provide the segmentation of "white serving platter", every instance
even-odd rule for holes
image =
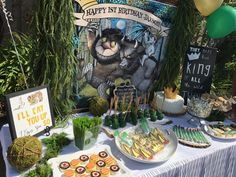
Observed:
[[[74,159],[78,158],[82,155],[87,155],[89,156],[93,154],[97,154],[101,151],[106,151],[110,157],[111,156],[117,163],[117,164],[120,168],[120,172],[115,175],[110,175],[110,177],[130,177],[132,176],[131,172],[122,162],[117,159],[112,155],[110,147],[107,145],[97,145],[92,148],[87,150],[79,151],[78,152],[66,155],[63,155],[59,156],[56,158],[49,159],[48,162],[51,166],[53,170],[53,177],[62,177],[63,175],[59,168],[59,164],[64,161],[68,161],[69,162]]]
[[[165,130],[156,124],[150,124],[149,126],[152,128],[157,128],[161,130],[166,138],[170,141],[169,142],[164,148],[161,152],[158,153],[151,159],[150,160],[146,159],[137,158],[131,155],[124,151],[121,147],[120,141],[118,137],[115,138],[115,142],[117,147],[120,151],[124,155],[132,160],[139,162],[152,164],[155,163],[161,163],[165,162],[171,158],[174,154],[177,148],[178,144],[178,140],[175,134],[172,130]],[[135,131],[135,129],[138,127],[136,126],[137,127],[132,127],[122,131],[121,133],[124,131],[128,133]]]
[[[219,123],[217,122],[211,122],[205,121],[203,125],[203,128],[206,133],[212,137],[213,137],[217,139],[224,140],[236,140],[236,137],[221,137],[214,134],[215,133],[211,131],[208,127],[210,125],[215,125]],[[224,125],[230,125],[230,123],[224,123]]]

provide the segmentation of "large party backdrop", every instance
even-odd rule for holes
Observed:
[[[158,78],[162,64],[165,59],[165,53],[166,45],[173,18],[177,7],[151,0],[141,1],[98,1],[92,0],[90,1],[78,1],[75,24],[78,26],[78,53],[77,57],[79,61],[78,71],[78,75],[80,94],[85,95],[90,95],[97,94],[103,97],[107,97],[107,90],[114,85],[118,85],[122,82],[128,82],[135,86],[139,94],[148,92],[152,88],[154,81]]]

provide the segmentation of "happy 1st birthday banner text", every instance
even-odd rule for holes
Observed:
[[[89,22],[93,19],[110,18],[118,18],[131,20],[139,22],[146,25],[157,29],[162,29],[163,31],[163,25],[161,28],[161,24],[162,22],[160,18],[156,16],[149,12],[133,7],[127,5],[113,4],[97,4],[89,7],[85,9],[83,13],[74,13],[75,18],[76,16],[75,25],[82,26],[87,26]]]

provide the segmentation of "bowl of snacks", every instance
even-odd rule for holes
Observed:
[[[204,99],[200,97],[192,97],[192,98],[188,100],[187,105],[187,110],[189,114],[196,117],[205,119],[206,118],[210,115],[213,107],[212,103],[208,100]]]

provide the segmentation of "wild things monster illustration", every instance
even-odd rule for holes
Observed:
[[[94,61],[93,66],[90,64],[84,68],[83,74],[85,74],[86,79],[90,85],[98,90],[98,94],[103,97],[107,97],[106,91],[109,87],[114,81],[112,78],[108,79],[109,76],[113,76],[120,75],[118,72],[120,71],[119,65],[121,61],[120,56],[121,45],[122,33],[117,29],[107,29],[103,31],[101,36],[98,35],[97,38],[90,30],[89,35],[89,39],[92,44],[91,46],[90,44],[90,49],[91,53],[95,60]]]
[[[112,86],[117,78],[130,79],[132,84],[141,92],[145,92],[150,86],[153,80],[153,75],[157,62],[154,61],[156,60],[147,56],[144,60],[146,50],[141,43],[135,40],[130,40],[123,36],[119,29],[106,29],[102,31],[101,37],[99,34],[96,38],[93,32],[89,31],[88,34],[89,43],[91,54],[94,58],[94,62],[92,65],[91,63],[84,67],[83,75],[85,75],[87,82],[93,87],[97,89],[99,95],[105,98],[109,97],[106,92],[109,87]]]

